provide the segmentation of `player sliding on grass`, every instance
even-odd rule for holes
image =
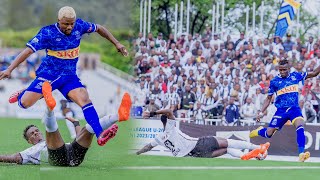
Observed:
[[[27,89],[15,93],[9,100],[12,103],[18,101],[19,106],[24,109],[28,108],[37,102],[42,96],[41,89],[43,82],[47,81],[51,83],[53,90],[57,89],[64,95],[66,99],[71,100],[81,107],[86,120],[94,130],[99,145],[104,145],[105,142],[99,137],[103,131],[103,130],[99,123],[99,117],[90,99],[87,91],[76,74],[76,65],[78,61],[81,39],[84,34],[96,32],[101,36],[111,42],[123,56],[127,56],[128,53],[124,46],[116,40],[112,34],[104,27],[98,24],[90,23],[76,18],[76,13],[72,7],[65,6],[60,9],[58,13],[58,22],[41,28],[37,35],[26,44],[27,48],[20,53],[6,70],[0,72],[0,80],[10,77],[11,73],[15,68],[29,57],[33,53],[39,50],[45,49],[46,55],[36,72],[37,77],[36,78]],[[52,110],[56,103],[55,101],[51,100],[48,108]]]
[[[136,153],[138,155],[149,151],[153,148],[158,145],[162,146],[168,149],[172,152],[173,156],[179,157],[183,157],[188,156],[195,157],[212,158],[217,157],[223,155],[227,153],[235,157],[241,158],[243,160],[248,160],[256,157],[260,154],[264,154],[271,144],[268,142],[259,146],[248,142],[211,136],[197,138],[193,138],[181,132],[176,126],[177,121],[176,121],[174,116],[172,110],[168,109],[164,109],[153,112],[144,112],[142,117],[147,118],[152,117],[157,114],[161,114],[161,121],[164,127],[164,132],[158,135],[152,142],[148,144]],[[255,149],[246,154],[241,151],[243,149]]]
[[[46,139],[45,141],[39,129],[35,125],[30,125],[26,127],[23,134],[25,139],[33,146],[21,152],[11,155],[0,155],[0,162],[10,163],[27,164],[31,163],[34,164],[39,164],[48,160],[49,164],[56,166],[77,166],[81,164],[92,141],[94,132],[91,126],[88,124],[81,129],[78,120],[71,118],[67,118],[74,124],[77,134],[76,140],[69,144],[65,144],[58,129],[58,125],[53,112],[48,107],[43,118],[43,122],[46,128]],[[123,122],[129,119],[131,104],[131,99],[128,93],[123,96],[121,104],[118,110],[118,115],[109,115],[102,117],[99,121],[103,129],[106,129],[102,137],[106,142],[108,141],[116,135],[118,127],[115,123],[121,118]],[[46,154],[49,156],[45,159],[41,159],[41,154]],[[45,88],[49,83],[43,85]]]
[[[257,118],[258,123],[263,116],[264,116],[265,112],[271,101],[273,94],[276,94],[276,98],[275,105],[278,108],[267,128],[260,127],[250,133],[251,138],[259,136],[267,138],[271,138],[274,133],[278,130],[280,130],[289,119],[296,128],[298,150],[299,156],[299,161],[303,162],[310,157],[310,153],[305,151],[304,121],[299,104],[299,93],[298,86],[299,82],[304,80],[308,78],[316,77],[320,72],[320,66],[316,68],[313,72],[305,72],[301,73],[297,72],[289,73],[290,68],[287,60],[281,60],[279,63],[279,71],[280,75],[271,80],[268,95]]]

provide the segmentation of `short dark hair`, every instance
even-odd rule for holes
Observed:
[[[30,125],[29,125],[24,129],[23,134],[24,139],[26,139],[28,141],[29,140],[27,136],[27,131],[32,127],[36,127],[36,128],[38,127],[32,124]]]
[[[286,59],[281,60],[279,61],[279,65],[286,65],[290,62]]]

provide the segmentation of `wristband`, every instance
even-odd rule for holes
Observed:
[[[158,114],[155,112],[150,112],[150,117],[152,117]]]
[[[80,125],[79,121],[76,121],[72,122],[75,127],[80,126]]]

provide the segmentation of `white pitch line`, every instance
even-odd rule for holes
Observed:
[[[271,170],[278,169],[284,170],[303,169],[320,169],[320,166],[272,166],[258,167],[248,166],[242,167],[244,166],[239,167],[235,166],[212,166],[214,167],[206,166],[128,166],[130,167],[125,167],[117,168],[115,169],[134,170]]]

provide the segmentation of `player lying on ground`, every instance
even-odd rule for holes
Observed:
[[[100,25],[84,21],[81,19],[76,19],[76,13],[72,7],[65,6],[60,9],[58,13],[58,22],[54,24],[43,27],[34,38],[33,38],[26,44],[27,48],[20,53],[6,70],[0,72],[0,80],[10,77],[11,73],[15,68],[29,57],[33,53],[39,50],[45,49],[46,55],[36,72],[36,78],[27,89],[15,93],[10,100],[11,103],[18,101],[19,106],[24,109],[28,108],[37,102],[43,96],[41,90],[43,82],[48,81],[52,84],[53,90],[57,89],[64,95],[66,99],[71,100],[81,107],[85,118],[88,123],[93,129],[97,138],[97,143],[104,146],[104,142],[98,137],[102,134],[103,130],[99,123],[99,117],[90,99],[87,91],[76,74],[76,67],[78,60],[80,48],[80,42],[83,35],[95,32],[112,43],[123,56],[127,56],[128,53],[124,46],[104,27]],[[48,104],[51,111],[55,106],[56,102],[52,99],[50,99]]]
[[[301,110],[299,106],[299,90],[298,85],[300,81],[303,81],[308,78],[316,77],[320,72],[320,66],[316,68],[313,72],[297,72],[289,73],[290,69],[288,60],[281,60],[279,63],[279,71],[280,75],[277,76],[270,81],[270,85],[268,95],[256,120],[259,122],[262,117],[266,114],[266,110],[270,103],[273,95],[276,94],[275,106],[278,108],[274,115],[267,128],[260,127],[250,133],[251,138],[259,136],[266,138],[271,138],[274,133],[278,130],[280,130],[287,121],[290,120],[292,124],[296,127],[297,141],[299,157],[299,161],[303,162],[310,157],[310,153],[305,151],[304,119]]]
[[[172,152],[173,156],[179,157],[183,157],[187,156],[196,157],[212,158],[217,157],[223,155],[227,153],[235,157],[241,158],[243,160],[248,160],[256,157],[260,154],[264,154],[271,144],[268,142],[259,146],[248,142],[212,136],[202,137],[198,138],[194,138],[190,137],[179,130],[176,126],[177,121],[176,121],[171,109],[164,109],[153,112],[144,112],[142,117],[147,118],[152,117],[157,114],[161,114],[161,121],[164,127],[164,132],[158,135],[152,142],[148,144],[136,153],[138,155],[149,151],[158,145],[162,146],[168,149]],[[253,150],[248,153],[244,154],[241,150],[246,149]]]
[[[58,125],[53,112],[48,108],[43,119],[43,122],[46,128],[46,139],[45,141],[39,129],[35,125],[30,125],[26,127],[23,134],[28,143],[32,144],[33,146],[21,152],[10,155],[0,155],[0,162],[10,163],[27,164],[31,163],[34,164],[40,164],[40,162],[49,162],[49,164],[56,166],[77,166],[81,164],[92,141],[94,132],[91,126],[88,124],[81,129],[78,121],[72,118],[68,118],[74,125],[76,129],[77,135],[76,139],[71,144],[65,144],[58,129]],[[106,141],[106,142],[116,135],[118,127],[115,123],[120,119],[124,121],[129,119],[131,104],[130,96],[126,93],[123,97],[121,104],[118,110],[118,115],[109,115],[105,116],[100,119],[100,125],[105,129],[103,137]],[[42,154],[47,154],[47,157],[43,157]]]

